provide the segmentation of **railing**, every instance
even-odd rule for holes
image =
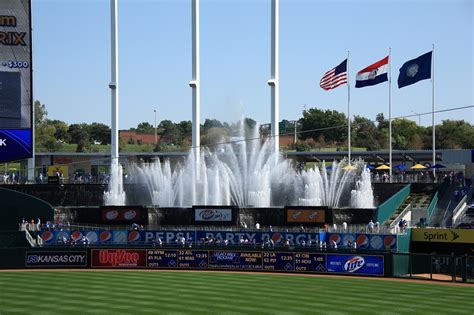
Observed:
[[[456,226],[457,224],[458,219],[462,217],[462,216],[465,212],[467,208],[467,195],[465,195],[461,200],[457,206],[453,211],[452,224],[452,226]]]
[[[427,209],[427,221],[430,225],[431,224],[431,220],[435,211],[437,203],[439,199],[438,191],[436,191]]]
[[[23,230],[25,231],[25,235],[27,240],[32,247],[36,247],[37,245],[36,240],[35,240],[27,229]]]
[[[400,222],[407,213],[412,210],[412,205],[410,202],[404,209],[390,224],[390,228],[392,229],[398,226]],[[409,220],[407,221],[412,221],[410,220]]]

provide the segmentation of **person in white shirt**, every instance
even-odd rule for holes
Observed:
[[[258,222],[255,224],[255,227],[258,231],[260,228],[260,224]]]
[[[374,230],[374,224],[372,220],[370,220],[370,222],[368,224],[368,229],[371,234]]]

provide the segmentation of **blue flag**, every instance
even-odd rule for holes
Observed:
[[[422,55],[417,58],[408,61],[404,63],[400,69],[400,73],[398,79],[398,87],[401,88],[415,83],[419,81],[431,78],[431,71],[432,51]]]

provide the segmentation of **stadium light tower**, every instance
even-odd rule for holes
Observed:
[[[200,0],[192,0],[192,78],[189,84],[192,89],[192,146],[195,153],[196,161],[199,159],[200,153],[200,26],[199,28],[200,20]]]
[[[279,0],[271,0],[271,78],[267,82],[271,89],[271,134],[274,146],[274,152],[279,152]]]
[[[118,97],[118,31],[118,17],[117,6],[118,8],[117,0],[110,0],[111,16],[111,82],[109,83],[109,87],[111,90],[111,105],[112,109],[111,126],[111,166],[115,165],[116,167],[118,164],[119,155],[118,126],[118,120],[119,116],[118,109],[119,102]]]

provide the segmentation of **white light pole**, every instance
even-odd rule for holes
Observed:
[[[157,141],[157,125],[156,114],[157,112],[155,108],[154,113],[154,143],[156,147]]]
[[[192,89],[192,146],[197,160],[199,158],[200,148],[200,26],[199,28],[200,20],[200,0],[192,0],[192,79],[189,84]]]
[[[271,78],[267,82],[271,89],[271,134],[274,146],[274,152],[279,152],[279,82],[279,0],[271,0]]]
[[[421,126],[421,115],[418,113],[412,110],[410,111],[414,113],[414,114],[418,116],[418,126]]]
[[[119,153],[118,120],[119,116],[118,109],[119,103],[118,92],[118,15],[117,6],[118,8],[117,0],[110,0],[111,16],[111,81],[108,86],[111,90],[111,105],[112,109],[111,126],[111,166],[118,166]]]

